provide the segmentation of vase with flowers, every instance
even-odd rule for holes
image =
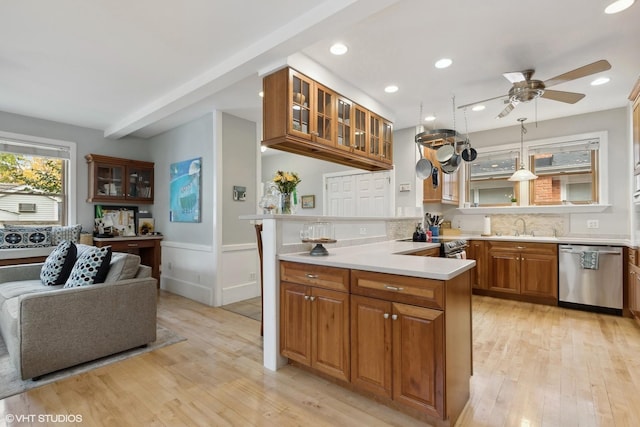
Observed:
[[[277,187],[281,194],[280,199],[280,214],[292,214],[292,211],[297,202],[296,197],[296,187],[301,181],[297,173],[293,172],[286,172],[278,170],[274,176],[273,181]]]

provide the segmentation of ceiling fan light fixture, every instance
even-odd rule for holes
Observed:
[[[615,0],[606,7],[604,11],[607,14],[613,14],[621,12],[625,10],[634,4],[635,0]]]

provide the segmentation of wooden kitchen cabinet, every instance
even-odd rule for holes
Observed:
[[[429,177],[423,180],[423,203],[428,203],[459,204],[459,170],[452,174],[444,174],[436,157],[436,150],[425,147],[423,150],[423,156],[431,162],[434,167],[438,168],[437,187],[433,187],[433,178]]]
[[[283,356],[341,380],[349,381],[350,375],[349,296],[349,270],[301,264],[281,262],[280,326],[281,336],[280,349]]]
[[[640,79],[638,79],[628,99],[632,102],[632,138],[634,162],[634,175],[640,174]]]
[[[476,261],[476,265],[471,273],[472,287],[475,289],[487,289],[486,276],[486,265],[487,267],[485,241],[479,240],[470,240],[468,243],[469,245],[467,249],[467,258],[472,259]]]
[[[628,306],[631,314],[635,317],[636,321],[640,322],[640,267],[634,264],[629,263],[628,268],[629,269],[628,276]]]
[[[388,170],[392,168],[392,126],[391,122],[364,108],[336,92],[292,68],[284,68],[263,78],[263,138],[262,145],[281,150],[372,171],[381,170]]]
[[[376,394],[389,397],[401,404],[437,417],[444,417],[444,311],[359,296],[353,294],[351,298],[352,312],[351,324],[352,344],[352,375],[351,380],[354,385]]]
[[[93,154],[89,154],[85,156],[89,169],[88,173],[89,183],[87,202],[130,203],[152,204],[154,200],[154,163]]]
[[[558,296],[558,268],[557,245],[553,244],[522,242],[499,242],[487,241],[487,289],[494,292],[529,297],[534,301],[556,304]]]

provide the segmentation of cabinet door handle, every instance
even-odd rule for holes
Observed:
[[[388,285],[385,284],[384,287],[386,289],[394,291],[398,291],[398,292],[403,290],[405,288],[399,287]]]
[[[310,296],[310,300],[313,302],[314,301],[316,297],[314,296]]]
[[[304,275],[308,278],[313,279],[317,279],[318,277],[318,275],[316,274],[307,273]]]
[[[384,313],[383,316],[384,319],[388,319],[389,317],[389,313]]]
[[[398,316],[397,314],[394,314],[390,317],[392,317],[392,320],[397,320]]]
[[[130,247],[137,247],[140,245],[136,243],[128,243],[127,246]]]
[[[516,249],[526,249],[526,247],[522,246],[516,246]]]
[[[309,300],[310,297],[307,295],[305,295],[304,298],[305,300]]]

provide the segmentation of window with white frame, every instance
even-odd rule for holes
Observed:
[[[519,189],[515,182],[506,180],[515,172],[518,163],[517,152],[511,150],[503,151],[487,151],[479,150],[477,158],[469,164],[468,171],[468,178],[469,202],[476,206],[484,207],[489,206],[496,206],[511,205],[512,201],[517,201],[519,196]]]
[[[12,134],[0,133],[0,224],[46,225],[62,225],[67,224],[69,204],[69,176],[71,153],[70,143]]]

